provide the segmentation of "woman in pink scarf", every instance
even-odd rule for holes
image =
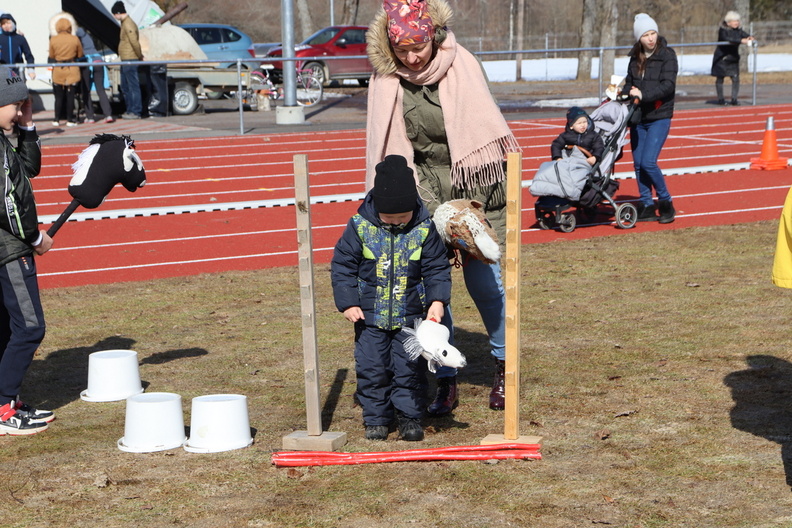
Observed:
[[[453,199],[470,199],[482,202],[487,217],[503,244],[505,237],[505,173],[504,160],[507,153],[519,150],[515,139],[490,93],[484,71],[476,58],[456,42],[453,32],[447,27],[453,14],[446,0],[384,0],[383,9],[370,25],[367,35],[368,55],[374,69],[369,88],[367,126],[367,190],[373,185],[374,167],[389,154],[403,155],[415,170],[419,193],[432,214],[440,204]],[[462,257],[464,279],[468,290],[480,313],[489,337],[491,353],[495,360],[495,376],[488,403],[491,409],[502,410],[504,405],[505,304],[499,264],[487,264],[463,252]],[[427,410],[430,415],[449,414],[458,404],[456,370],[444,367],[437,371],[437,395]],[[443,323],[452,329],[449,309]]]

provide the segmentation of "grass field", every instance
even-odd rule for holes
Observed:
[[[792,352],[792,291],[775,288],[769,279],[775,239],[776,221],[649,233],[633,232],[595,239],[524,246],[522,256],[521,433],[543,436],[542,461],[415,462],[310,468],[275,469],[269,459],[287,433],[305,428],[298,274],[294,267],[42,292],[50,331],[28,374],[23,397],[31,403],[56,410],[58,417],[49,430],[30,438],[0,437],[0,498],[6,508],[0,525],[11,527],[390,527],[733,527],[792,527]],[[141,455],[119,451],[115,442],[124,435],[124,402],[88,403],[78,397],[86,387],[88,354],[113,347],[137,350],[146,391],[180,393],[188,426],[191,398],[206,394],[235,393],[247,395],[256,442],[249,448],[217,454],[190,454],[181,449]],[[353,405],[352,329],[333,308],[327,265],[316,268],[317,317],[324,429],[349,433],[345,451],[402,450],[419,446],[395,440],[379,443],[364,440],[359,408]],[[470,362],[460,375],[462,404],[451,417],[427,420],[427,447],[477,444],[485,435],[503,432],[503,415],[486,408],[492,369],[481,324],[456,269],[454,300],[458,345]]]

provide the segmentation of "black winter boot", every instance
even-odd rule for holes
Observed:
[[[496,360],[496,370],[494,376],[493,384],[489,398],[489,407],[493,410],[503,410],[505,407],[505,360]]]
[[[672,201],[668,200],[669,201],[660,200],[658,203],[660,216],[659,217],[659,223],[663,224],[672,223],[675,217],[675,210],[673,206]]]
[[[657,221],[658,219],[656,212],[656,205],[654,204],[647,206],[641,203],[637,206],[638,214],[637,222]]]
[[[446,415],[452,412],[458,405],[458,396],[456,376],[437,378],[437,391],[435,399],[427,408],[427,413],[431,415],[438,416]]]
[[[401,439],[405,441],[422,441],[424,438],[424,432],[419,420],[410,418],[399,412],[397,414],[398,427]]]

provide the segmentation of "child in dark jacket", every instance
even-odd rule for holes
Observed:
[[[569,109],[566,114],[567,122],[565,129],[551,144],[551,155],[553,160],[560,159],[565,148],[570,148],[576,146],[586,150],[588,163],[592,165],[601,160],[605,148],[604,143],[601,137],[597,132],[593,122],[584,109],[574,106]]]
[[[422,441],[424,436],[421,420],[425,407],[427,361],[421,357],[411,362],[404,350],[404,327],[412,327],[416,318],[441,320],[451,295],[450,265],[445,246],[417,192],[414,176],[404,157],[392,155],[377,165],[374,184],[337,243],[331,265],[332,283],[336,307],[355,328],[355,358],[357,378],[357,396],[362,407],[366,438],[370,440],[386,440],[392,422],[396,419],[401,439],[409,441]]]
[[[0,435],[29,435],[45,430],[54,417],[53,412],[36,409],[22,402],[18,397],[24,376],[45,333],[45,323],[39,293],[34,255],[42,255],[52,247],[52,238],[45,232],[39,230],[37,212],[30,179],[39,173],[41,165],[41,152],[39,140],[32,117],[32,103],[24,80],[14,70],[0,65],[0,128],[9,133],[18,126],[17,148],[13,146],[4,133],[0,133],[0,143],[5,171],[3,190],[5,210],[0,216],[0,294],[2,298],[0,305]]]

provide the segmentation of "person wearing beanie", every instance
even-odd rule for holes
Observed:
[[[24,79],[11,68],[0,65],[0,127],[4,131],[0,136],[0,144],[5,162],[4,194],[6,214],[0,215],[0,293],[4,301],[0,304],[0,436],[7,435],[15,436],[35,434],[46,429],[54,417],[53,412],[33,408],[20,400],[20,392],[25,375],[45,334],[45,324],[39,289],[34,255],[44,255],[52,246],[52,239],[45,231],[40,230],[35,201],[30,180],[39,173],[41,166],[41,146],[33,119],[32,104]],[[18,132],[16,148],[4,134],[12,132],[16,127]]]
[[[630,141],[640,198],[638,208],[638,222],[657,221],[663,224],[673,222],[675,217],[673,201],[658,161],[662,148],[669,134],[674,108],[676,80],[678,71],[677,57],[673,49],[668,46],[665,38],[659,35],[657,23],[647,13],[639,13],[634,20],[634,34],[636,42],[629,54],[628,72],[621,93],[638,102],[638,108],[631,121]],[[657,198],[657,205],[653,197],[653,190]]]
[[[451,26],[454,13],[448,0],[381,0],[382,6],[367,30],[367,53],[374,71],[369,83],[366,149],[366,189],[373,187],[374,167],[390,153],[403,155],[414,170],[420,195],[432,215],[441,204],[454,199],[476,200],[484,205],[482,209],[503,245],[506,239],[506,174],[504,161],[508,153],[521,150],[491,94],[486,76],[478,59],[458,43]],[[492,410],[504,410],[505,401],[505,295],[499,262],[491,263],[480,260],[463,250],[459,251],[465,285],[475,304],[488,337],[488,351],[493,360],[494,376],[488,404]],[[436,372],[437,390],[427,411],[434,416],[450,414],[459,402],[456,369],[441,366]],[[443,322],[453,337],[452,314],[448,311]]]
[[[127,13],[124,3],[119,0],[111,7],[111,12],[116,20],[120,21],[120,39],[118,49],[118,53],[120,61],[143,61],[143,55],[139,39],[139,33],[137,25]],[[126,112],[121,116],[125,119],[140,119],[142,115],[142,97],[139,80],[138,65],[121,65],[121,90],[123,94],[126,107]]]
[[[35,60],[27,40],[24,36],[18,33],[15,18],[9,13],[2,13],[0,16],[0,28],[2,28],[2,35],[0,35],[0,63],[9,64],[19,64],[23,63],[31,64],[35,64]],[[35,69],[32,67],[28,67],[26,73],[31,80],[36,78]],[[13,69],[20,74],[18,67]]]
[[[604,143],[601,136],[597,132],[593,122],[585,110],[574,105],[567,112],[566,116],[567,120],[565,129],[551,144],[551,156],[553,160],[562,158],[563,150],[578,147],[585,150],[584,154],[589,164],[593,166],[596,162],[601,160],[605,149]]]
[[[403,441],[421,441],[425,437],[421,422],[425,408],[427,363],[423,356],[411,361],[404,349],[404,327],[412,328],[417,318],[441,321],[451,296],[451,276],[447,250],[426,208],[419,198],[413,172],[402,155],[389,155],[376,165],[373,186],[366,195],[356,214],[350,220],[335,247],[331,265],[331,279],[335,304],[346,320],[354,324],[355,338],[354,353],[357,377],[357,398],[361,404],[366,440],[386,440],[394,422]]]
[[[741,18],[738,12],[728,11],[725,16],[718,33],[718,41],[728,43],[716,47],[713,58],[711,73],[716,79],[715,83],[717,96],[717,104],[726,105],[723,86],[725,77],[729,77],[731,81],[731,104],[735,106],[739,105],[738,97],[740,86],[739,76],[740,70],[740,57],[739,48],[740,44],[750,44],[756,39],[741,28]]]

